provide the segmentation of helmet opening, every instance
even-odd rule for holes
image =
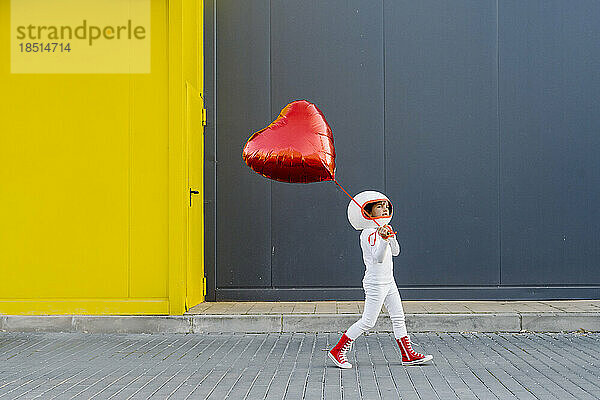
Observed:
[[[363,217],[367,219],[372,220],[383,218],[390,218],[393,214],[393,207],[391,201],[385,198],[377,199],[366,201],[361,207]],[[389,215],[383,215],[376,217],[372,217],[372,210],[375,205],[381,202],[387,202],[389,210]]]

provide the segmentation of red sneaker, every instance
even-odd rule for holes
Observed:
[[[402,357],[402,365],[412,365],[424,363],[433,359],[433,355],[424,355],[413,350],[410,340],[408,336],[405,336],[401,338],[396,340],[400,349]]]
[[[344,333],[339,341],[335,347],[331,349],[328,353],[329,358],[334,362],[336,366],[346,369],[348,368],[352,368],[352,364],[349,363],[346,356],[346,352],[350,349],[353,341]]]

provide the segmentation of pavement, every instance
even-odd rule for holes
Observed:
[[[313,302],[206,302],[193,307],[184,316],[132,315],[31,315],[0,315],[0,332],[70,332],[93,333],[219,333],[223,332],[242,333],[326,333],[342,332],[360,318],[364,301],[317,301]],[[564,300],[554,301],[403,301],[408,332],[569,332],[580,331],[600,332],[600,300]],[[385,306],[372,332],[387,333],[393,330]]]
[[[360,336],[355,342],[348,356],[354,368],[342,371],[327,360],[326,351],[338,341],[339,333],[289,333],[245,334],[238,333],[172,334],[109,334],[0,332],[0,399],[270,399],[409,399],[469,400],[506,399],[582,399],[600,399],[600,333],[411,333],[416,351],[434,355],[433,361],[425,365],[405,367],[401,365],[399,352],[391,334],[377,333]]]

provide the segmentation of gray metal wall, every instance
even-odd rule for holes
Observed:
[[[337,178],[352,194],[370,188],[385,192],[394,202],[393,227],[398,231],[403,253],[394,260],[395,277],[405,299],[532,298],[600,298],[600,98],[600,3],[594,0],[485,1],[479,0],[370,1],[212,0],[205,3],[206,100],[210,119],[206,132],[206,259],[209,299],[362,299],[361,281],[364,271],[357,235],[346,220],[347,197],[333,183],[287,184],[268,180],[251,171],[243,162],[240,151],[250,135],[272,121],[286,104],[295,99],[306,99],[318,105],[333,129],[337,156]]]

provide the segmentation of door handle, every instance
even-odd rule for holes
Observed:
[[[190,196],[189,200],[190,204],[190,208],[192,205],[192,194],[198,194],[201,192],[194,190],[190,189],[190,193],[189,197]]]

